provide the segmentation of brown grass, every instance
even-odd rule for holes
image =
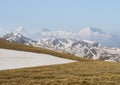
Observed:
[[[120,63],[113,63],[98,61],[92,61],[90,62],[80,62],[65,64],[59,65],[55,65],[39,67],[30,68],[22,69],[12,70],[0,71],[0,85],[120,85]]]

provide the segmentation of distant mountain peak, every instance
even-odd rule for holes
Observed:
[[[51,32],[51,30],[47,28],[41,28],[41,31],[44,32]]]
[[[88,32],[86,33],[90,32],[93,32],[104,33],[101,29],[96,28],[92,27],[88,27],[83,29],[79,32],[86,32],[84,33]]]
[[[9,32],[11,33],[6,33],[5,35],[1,36],[1,38],[7,40],[11,42],[19,43],[20,44],[31,45],[36,42],[36,41],[29,38],[19,33]]]
[[[17,29],[15,30],[18,32],[23,31],[23,26],[21,26]]]
[[[31,36],[31,35],[28,30],[24,29],[23,25],[22,27],[21,25],[20,27],[15,29],[14,33],[22,34],[23,35],[30,38]]]

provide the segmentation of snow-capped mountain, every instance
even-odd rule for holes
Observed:
[[[19,43],[19,44],[32,45],[34,43],[35,43],[37,42],[31,39],[26,37],[19,33],[15,33],[11,32],[10,33],[6,33],[6,34],[1,36],[1,38],[7,40],[11,42]]]
[[[37,41],[31,39],[27,37],[24,36],[22,32],[26,33],[25,32],[24,29],[21,27],[14,32],[5,33],[7,34],[1,36],[2,39],[4,39],[8,40],[12,42],[21,43],[19,44],[33,45],[33,46],[45,48],[58,51],[61,52],[69,53],[74,55],[91,59],[97,60],[114,61],[120,62],[120,49],[116,48],[109,48],[112,47],[119,47],[120,45],[119,38],[116,37],[116,36],[106,33],[99,29],[93,28],[87,28],[83,29],[79,32],[75,33],[62,31],[51,31],[48,29],[45,28],[41,30],[44,30],[37,36],[40,36],[40,39]],[[99,43],[96,43],[97,42]],[[107,47],[108,46],[110,47]]]
[[[51,30],[47,28],[41,28],[41,31],[44,32],[51,32]]]
[[[22,35],[27,37],[32,38],[32,34],[27,30],[23,28],[25,27],[21,26],[16,29],[13,29],[15,30],[11,32],[16,33],[22,34]]]
[[[116,36],[112,34],[106,33],[99,29],[95,28],[84,28],[86,29],[82,29],[78,34],[78,37],[79,35],[81,39],[92,40],[90,41],[95,41],[102,44],[102,45],[110,47],[120,47],[120,38],[119,38]]]
[[[61,31],[57,30],[59,31],[43,31],[40,33],[39,33],[38,37],[39,35],[39,39],[44,38],[62,38],[77,39],[86,40],[95,41],[102,44],[102,45],[110,47],[120,47],[120,38],[119,38],[116,36],[112,34],[103,32],[102,30],[95,28],[87,27],[89,28],[85,28],[81,30],[80,31],[75,33],[71,32]]]
[[[57,31],[46,31],[48,32],[44,31],[40,32],[39,34],[39,38],[37,39],[44,38],[73,38],[73,33],[72,32],[68,32],[59,30]]]
[[[61,52],[69,53],[80,57],[84,57],[89,59],[98,60],[115,61],[120,62],[120,49],[114,49],[101,46],[100,44],[92,41],[84,40],[71,39],[61,38],[57,38],[53,39],[42,39],[40,40],[35,44],[33,46],[41,47],[49,49],[54,50]]]
[[[31,34],[27,32],[29,31],[26,31],[21,25],[19,28],[12,30],[14,31],[8,32],[0,36],[0,38],[7,40],[11,42],[19,43],[20,44],[31,45],[37,42],[38,41],[36,41],[30,38],[32,37],[30,36]]]
[[[120,45],[120,39],[119,37],[109,33],[106,33],[100,29],[91,27],[88,27],[83,29],[78,32],[67,32],[63,30],[61,31],[62,30],[53,31],[47,28],[41,28],[40,31],[38,31],[34,33],[30,33],[30,32],[25,30],[21,25],[20,27],[13,32],[13,33],[17,33],[22,34],[22,35],[32,39],[35,40],[43,39],[48,38],[46,39],[53,38],[63,38],[74,39],[78,39],[85,40],[94,41],[99,43],[103,45],[103,46],[112,47],[118,47],[119,49]]]

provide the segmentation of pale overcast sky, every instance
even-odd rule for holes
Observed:
[[[0,30],[1,32],[5,30],[9,29],[16,28],[20,26],[22,26],[27,30],[34,31],[32,32],[40,30],[40,28],[48,28],[52,30],[61,30],[77,32],[78,31],[82,28],[87,27],[95,27],[100,28],[106,32],[117,34],[119,34],[120,32],[120,0],[0,0]]]

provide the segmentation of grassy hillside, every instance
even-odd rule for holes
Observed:
[[[92,61],[90,62],[79,62],[66,64],[60,65],[56,65],[48,66],[38,67],[22,69],[12,70],[0,71],[0,85],[120,85],[120,63],[113,63],[98,61]]]
[[[29,68],[19,69],[14,70],[10,70],[0,71],[0,85],[120,85],[120,63],[105,62],[101,61],[96,61],[84,59],[72,55],[66,54],[64,54],[40,48],[38,48],[30,46],[26,46],[18,44],[10,43],[8,41],[0,40],[0,48],[11,49],[17,50],[21,50],[40,53],[45,53],[61,57],[66,58],[77,60],[81,61],[79,62],[71,63],[67,64],[55,65],[46,66]]]
[[[69,54],[56,52],[54,51],[42,48],[35,47],[31,46],[24,45],[15,43],[11,43],[5,40],[0,39],[0,48],[9,49],[18,50],[32,52],[41,53],[48,54],[59,57],[64,58],[75,60],[81,61],[85,60],[83,61],[87,61],[89,60],[85,59],[71,55]]]

